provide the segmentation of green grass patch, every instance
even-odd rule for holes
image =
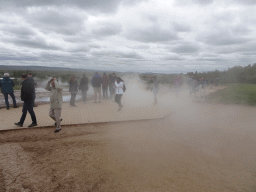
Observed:
[[[238,104],[252,106],[256,106],[256,85],[252,84],[233,84],[235,85],[230,85],[226,88],[215,92],[208,95],[206,97],[207,102],[213,103],[230,104]]]

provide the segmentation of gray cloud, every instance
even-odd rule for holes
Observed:
[[[132,31],[129,31],[127,35],[125,36],[129,39],[136,40],[134,41],[149,42],[162,42],[167,43],[168,41],[177,40],[178,38],[177,33],[167,29],[163,29],[162,27],[158,25],[156,25],[146,28],[132,29]]]
[[[106,1],[98,0],[64,0],[66,1],[60,0],[46,0],[40,1],[26,0],[18,1],[14,0],[10,0],[6,1],[3,0],[1,1],[2,7],[20,7],[18,8],[25,7],[39,7],[46,6],[44,7],[51,6],[58,6],[78,7],[82,9],[89,10],[93,10],[99,12],[104,12],[106,13],[115,11],[118,6],[120,2],[119,0],[110,0]]]
[[[185,0],[176,0],[175,3],[180,6],[185,5],[189,5],[195,3],[193,4],[205,5],[209,5],[213,3],[215,1],[213,0],[189,0],[191,1]]]
[[[65,10],[61,11],[62,10],[50,9],[44,9],[40,8],[28,14],[27,14],[26,18],[27,22],[31,24],[32,26],[37,28],[44,33],[53,33],[51,32],[59,33],[67,35],[74,35],[78,33],[82,30],[85,30],[85,26],[83,22],[87,19],[85,16],[81,16],[75,12],[67,12],[66,14]]]
[[[117,24],[108,22],[106,23],[97,23],[97,25],[92,29],[92,33],[95,35],[100,36],[111,36],[119,34],[122,32],[122,26],[121,24]]]
[[[95,51],[92,51],[91,54],[96,57],[101,57],[105,58],[103,57],[112,58],[110,57],[115,58],[130,59],[134,60],[132,59],[143,59],[143,57],[137,53],[133,51],[121,52],[123,51],[116,51],[104,50],[98,51],[99,50]]]
[[[29,0],[17,1],[12,0],[6,1],[0,0],[1,4],[0,13],[0,64],[11,64],[60,66],[105,69],[135,70],[182,71],[193,69],[222,69],[245,62],[252,63],[256,60],[256,45],[255,38],[256,28],[254,24],[256,20],[255,7],[256,1],[244,0],[246,1],[230,0],[225,1],[217,0],[174,0],[175,4],[165,1],[143,0],[112,0],[108,1],[94,0],[51,0],[35,1]]]
[[[180,45],[174,46],[175,47],[171,48],[171,51],[175,53],[186,54],[190,54],[199,52],[200,48],[198,45],[188,44],[182,44],[184,45]]]

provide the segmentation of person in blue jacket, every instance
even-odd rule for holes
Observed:
[[[98,103],[102,102],[101,101],[101,89],[102,81],[103,81],[101,77],[98,72],[96,72],[91,81],[92,86],[94,90],[94,99],[95,99],[94,103],[97,103],[97,94],[99,95],[99,99]]]
[[[13,88],[15,85],[15,84],[10,78],[8,73],[4,73],[4,77],[3,78],[0,82],[1,90],[5,98],[5,101],[7,110],[9,110],[10,105],[9,107],[8,95],[10,95],[13,101],[13,106],[14,108],[18,108],[14,94]]]

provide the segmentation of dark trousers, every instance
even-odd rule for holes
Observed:
[[[33,108],[33,104],[34,102],[32,97],[31,99],[25,100],[24,101],[22,112],[23,112],[20,120],[19,123],[23,124],[25,120],[27,114],[27,110],[29,112],[31,117],[32,121],[33,124],[37,124],[37,122],[35,114]]]
[[[108,98],[108,87],[102,87],[103,94],[103,98]]]
[[[13,105],[14,107],[18,105],[16,105],[16,100],[14,94],[15,93],[4,93],[5,101],[7,109],[9,109],[9,106],[8,95],[10,95],[13,101]]]
[[[33,93],[33,106],[35,106],[35,103],[36,93]]]
[[[121,104],[121,99],[123,95],[121,94],[116,94],[115,97],[115,101],[119,106],[120,108]]]
[[[111,85],[109,86],[110,98],[114,98],[113,97],[115,90],[113,86]]]
[[[75,103],[76,93],[71,93],[70,105],[75,105]]]
[[[84,103],[86,101],[87,95],[87,90],[83,90],[82,92],[82,96]]]

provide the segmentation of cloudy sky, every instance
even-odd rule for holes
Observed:
[[[244,66],[256,63],[256,0],[37,0],[0,0],[0,65],[32,65],[80,68],[103,70],[128,71],[174,72],[178,72],[222,70],[238,65]]]

